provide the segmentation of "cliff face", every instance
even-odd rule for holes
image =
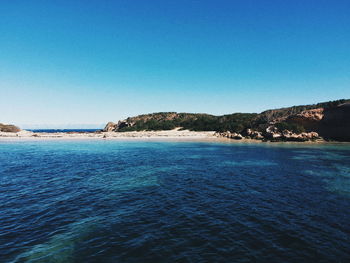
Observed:
[[[267,137],[288,139],[297,136],[294,134],[305,134],[314,132],[318,134],[322,137],[329,140],[350,141],[350,100],[339,100],[334,101],[309,105],[296,106],[265,111],[259,114],[243,113],[238,113],[219,116],[201,114],[167,112],[148,114],[131,117],[116,123],[110,122],[106,125],[104,131],[115,131],[119,132],[124,131],[155,130],[169,130],[177,127],[197,131],[216,131],[222,134],[230,133],[230,139],[232,134],[236,133],[251,137],[255,133],[260,134],[259,139],[264,133]],[[233,136],[238,138],[241,135]],[[318,137],[315,134],[311,137]]]
[[[305,130],[310,132],[313,131],[317,132],[320,136],[326,139],[342,141],[350,141],[350,103],[345,103],[334,107],[311,109],[313,110],[307,110],[295,115],[289,116],[286,120],[287,122],[296,124],[301,126],[305,128]]]
[[[295,124],[301,126],[307,131],[318,131],[319,129],[320,121],[323,119],[324,115],[324,108],[318,108],[316,109],[306,110],[294,115],[288,116],[285,120],[286,122]]]
[[[0,123],[0,132],[15,132],[13,133],[21,131],[21,129],[14,125],[12,125],[4,124]]]
[[[325,109],[324,116],[321,121],[318,129],[321,136],[327,139],[332,139],[340,141],[350,141],[350,103],[347,103],[334,108]]]

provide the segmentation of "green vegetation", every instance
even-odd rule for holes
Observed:
[[[205,114],[193,114],[168,112],[170,113],[156,113],[148,115],[141,115],[137,117],[127,119],[127,122],[134,123],[132,126],[127,127],[123,127],[118,130],[122,132],[129,131],[154,130],[170,130],[180,126],[182,129],[186,129],[194,131],[217,131],[221,132],[226,131],[237,132],[241,132],[248,127],[250,127],[253,120],[258,114],[241,113],[229,114],[231,115],[216,116]]]
[[[291,131],[298,134],[304,132],[305,132],[305,128],[303,126],[292,123],[284,122],[280,122],[282,123],[278,123],[275,125],[280,131],[287,130]]]
[[[303,111],[323,107],[321,108],[327,109],[332,108],[344,103],[349,103],[350,100],[341,99],[343,100],[332,101],[309,105],[296,106],[265,111],[259,114],[253,113],[237,113],[219,116],[204,114],[183,113],[169,112],[163,112],[141,115],[134,117],[127,118],[127,119],[118,123],[115,130],[119,132],[133,131],[170,130],[177,128],[186,129],[194,131],[212,131],[223,132],[227,131],[241,133],[250,128],[261,132],[265,131],[267,127],[271,125],[269,122],[278,123],[274,125],[281,131],[284,130],[289,130],[296,133],[300,133],[305,131],[304,127],[297,124],[290,123],[285,121],[287,117],[300,113]]]
[[[157,131],[158,130],[171,130],[176,128],[175,124],[173,122],[169,121],[157,121],[153,119],[149,119],[151,120],[143,121],[137,121],[133,126],[129,127],[124,127],[118,130],[118,131],[122,132],[131,131],[141,131],[145,130],[149,131],[153,130]]]

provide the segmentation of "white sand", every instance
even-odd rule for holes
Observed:
[[[36,133],[23,130],[17,133],[0,132],[0,141],[28,141],[36,140],[34,141],[51,140],[129,140],[141,140],[160,141],[158,140],[167,141],[211,141],[231,143],[260,143],[277,144],[281,143],[286,144],[317,144],[321,143],[332,144],[349,144],[349,142],[330,142],[320,141],[312,142],[314,141],[300,142],[262,142],[261,140],[249,139],[234,140],[223,137],[219,137],[214,131],[194,131],[174,129],[175,130],[159,131],[117,132],[99,132],[69,133],[65,132],[49,133]]]
[[[186,130],[182,130],[174,129],[176,130],[160,131],[149,131],[127,132],[111,132],[79,133],[65,133],[61,132],[53,133],[36,133],[24,130],[17,133],[0,132],[0,140],[25,140],[58,139],[102,139],[106,140],[115,139],[165,139],[188,140],[223,140],[217,136],[216,136],[214,131],[202,132],[198,132]]]

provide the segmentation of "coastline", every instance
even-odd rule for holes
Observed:
[[[282,144],[311,145],[326,144],[349,145],[350,142],[330,141],[321,140],[313,141],[296,142],[290,141],[266,141],[255,139],[249,139],[245,138],[237,140],[220,136],[219,137],[215,131],[199,131],[177,130],[147,131],[119,132],[59,132],[55,133],[39,132],[34,132],[23,130],[17,133],[5,132],[0,132],[0,142],[4,142],[8,141],[12,142],[17,141],[64,141],[93,140],[114,141],[112,140],[129,141],[177,141],[190,142],[194,141],[211,142],[255,144],[257,143],[262,144],[273,144],[271,145]]]
[[[126,132],[67,132],[48,133],[44,132],[34,132],[22,130],[22,131],[16,133],[4,132],[0,132],[0,141],[9,140],[19,140],[17,141],[25,140],[82,140],[86,139],[99,140],[119,140],[158,139],[165,140],[169,139],[184,140],[223,140],[221,139],[230,140],[216,136],[214,131],[204,132],[198,132],[185,130],[181,131],[177,130],[157,131],[148,131]]]

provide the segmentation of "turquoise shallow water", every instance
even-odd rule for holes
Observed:
[[[350,146],[346,144],[338,145],[272,144],[234,144],[194,142],[50,141],[29,141],[25,142],[0,142],[0,262],[253,262],[350,262]]]

